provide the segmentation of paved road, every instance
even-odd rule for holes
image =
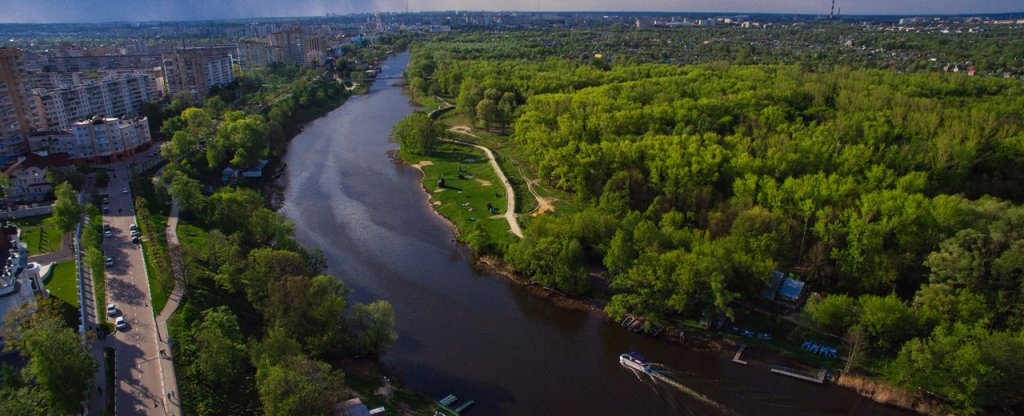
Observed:
[[[119,416],[134,415],[157,415],[176,414],[165,410],[168,391],[164,387],[161,350],[167,347],[159,339],[151,301],[150,289],[141,249],[131,242],[130,226],[135,220],[130,194],[122,192],[128,185],[127,164],[114,165],[115,171],[106,191],[110,199],[108,213],[104,214],[104,222],[111,225],[113,236],[104,240],[103,249],[105,254],[114,258],[115,265],[106,269],[107,301],[116,304],[129,324],[127,330],[118,332],[104,341],[105,345],[114,347],[116,351],[115,374],[117,380],[116,411]]]

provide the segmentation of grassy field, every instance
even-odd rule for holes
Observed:
[[[77,308],[80,306],[77,288],[76,268],[73,260],[57,263],[53,268],[49,280],[45,282],[45,286],[51,293],[55,297]]]
[[[56,225],[52,223],[50,215],[24,218],[13,221],[18,225],[21,230],[21,240],[26,243],[30,254],[38,254],[52,252],[60,249],[62,234]]]
[[[159,272],[154,266],[155,262],[155,250],[147,248],[147,246],[155,243],[146,241],[142,246],[143,253],[145,257],[147,273],[150,288],[154,311],[155,315],[159,315],[167,303],[170,292],[173,288],[167,290],[157,281],[156,277]],[[160,215],[153,215],[153,219],[156,227],[166,228],[167,217]],[[166,234],[160,233],[156,244],[160,244],[163,249],[161,253],[167,253],[166,244]],[[145,226],[140,224],[140,228]]]
[[[500,245],[515,241],[515,236],[510,233],[508,223],[503,216],[506,205],[505,190],[498,179],[486,156],[482,151],[468,146],[451,143],[439,143],[431,156],[412,155],[401,153],[402,158],[412,164],[422,164],[421,168],[424,172],[423,185],[431,197],[431,204],[439,213],[453,222],[458,228],[464,232],[470,229],[474,222],[480,222],[491,236],[493,241]],[[445,177],[446,187],[440,187],[437,180],[441,177]],[[492,214],[488,212],[488,203],[497,208],[497,212]]]

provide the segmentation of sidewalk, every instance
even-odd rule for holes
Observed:
[[[168,411],[168,415],[181,415],[182,413],[174,365],[169,333],[167,323],[175,311],[183,296],[185,284],[184,266],[176,230],[178,221],[179,209],[177,202],[172,200],[171,212],[168,218],[166,234],[175,280],[174,288],[164,308],[157,318],[158,342],[161,349],[164,353],[164,358],[160,360],[164,399],[164,409]]]

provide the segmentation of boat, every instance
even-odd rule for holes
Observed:
[[[630,328],[630,330],[634,333],[642,333],[644,330],[644,325],[642,320],[638,318]]]
[[[631,314],[628,314],[620,323],[620,324],[623,328],[627,328],[632,322],[636,320],[636,317]]]
[[[635,352],[628,353],[624,353],[619,356],[619,360],[620,364],[628,368],[646,373],[650,373],[652,371],[650,365],[643,356]]]

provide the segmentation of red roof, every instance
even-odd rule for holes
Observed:
[[[32,167],[36,167],[43,168],[68,166],[72,164],[70,154],[63,152],[55,153],[51,153],[46,156],[41,156],[31,151],[21,160],[3,171],[9,175],[17,171],[26,169]]]

